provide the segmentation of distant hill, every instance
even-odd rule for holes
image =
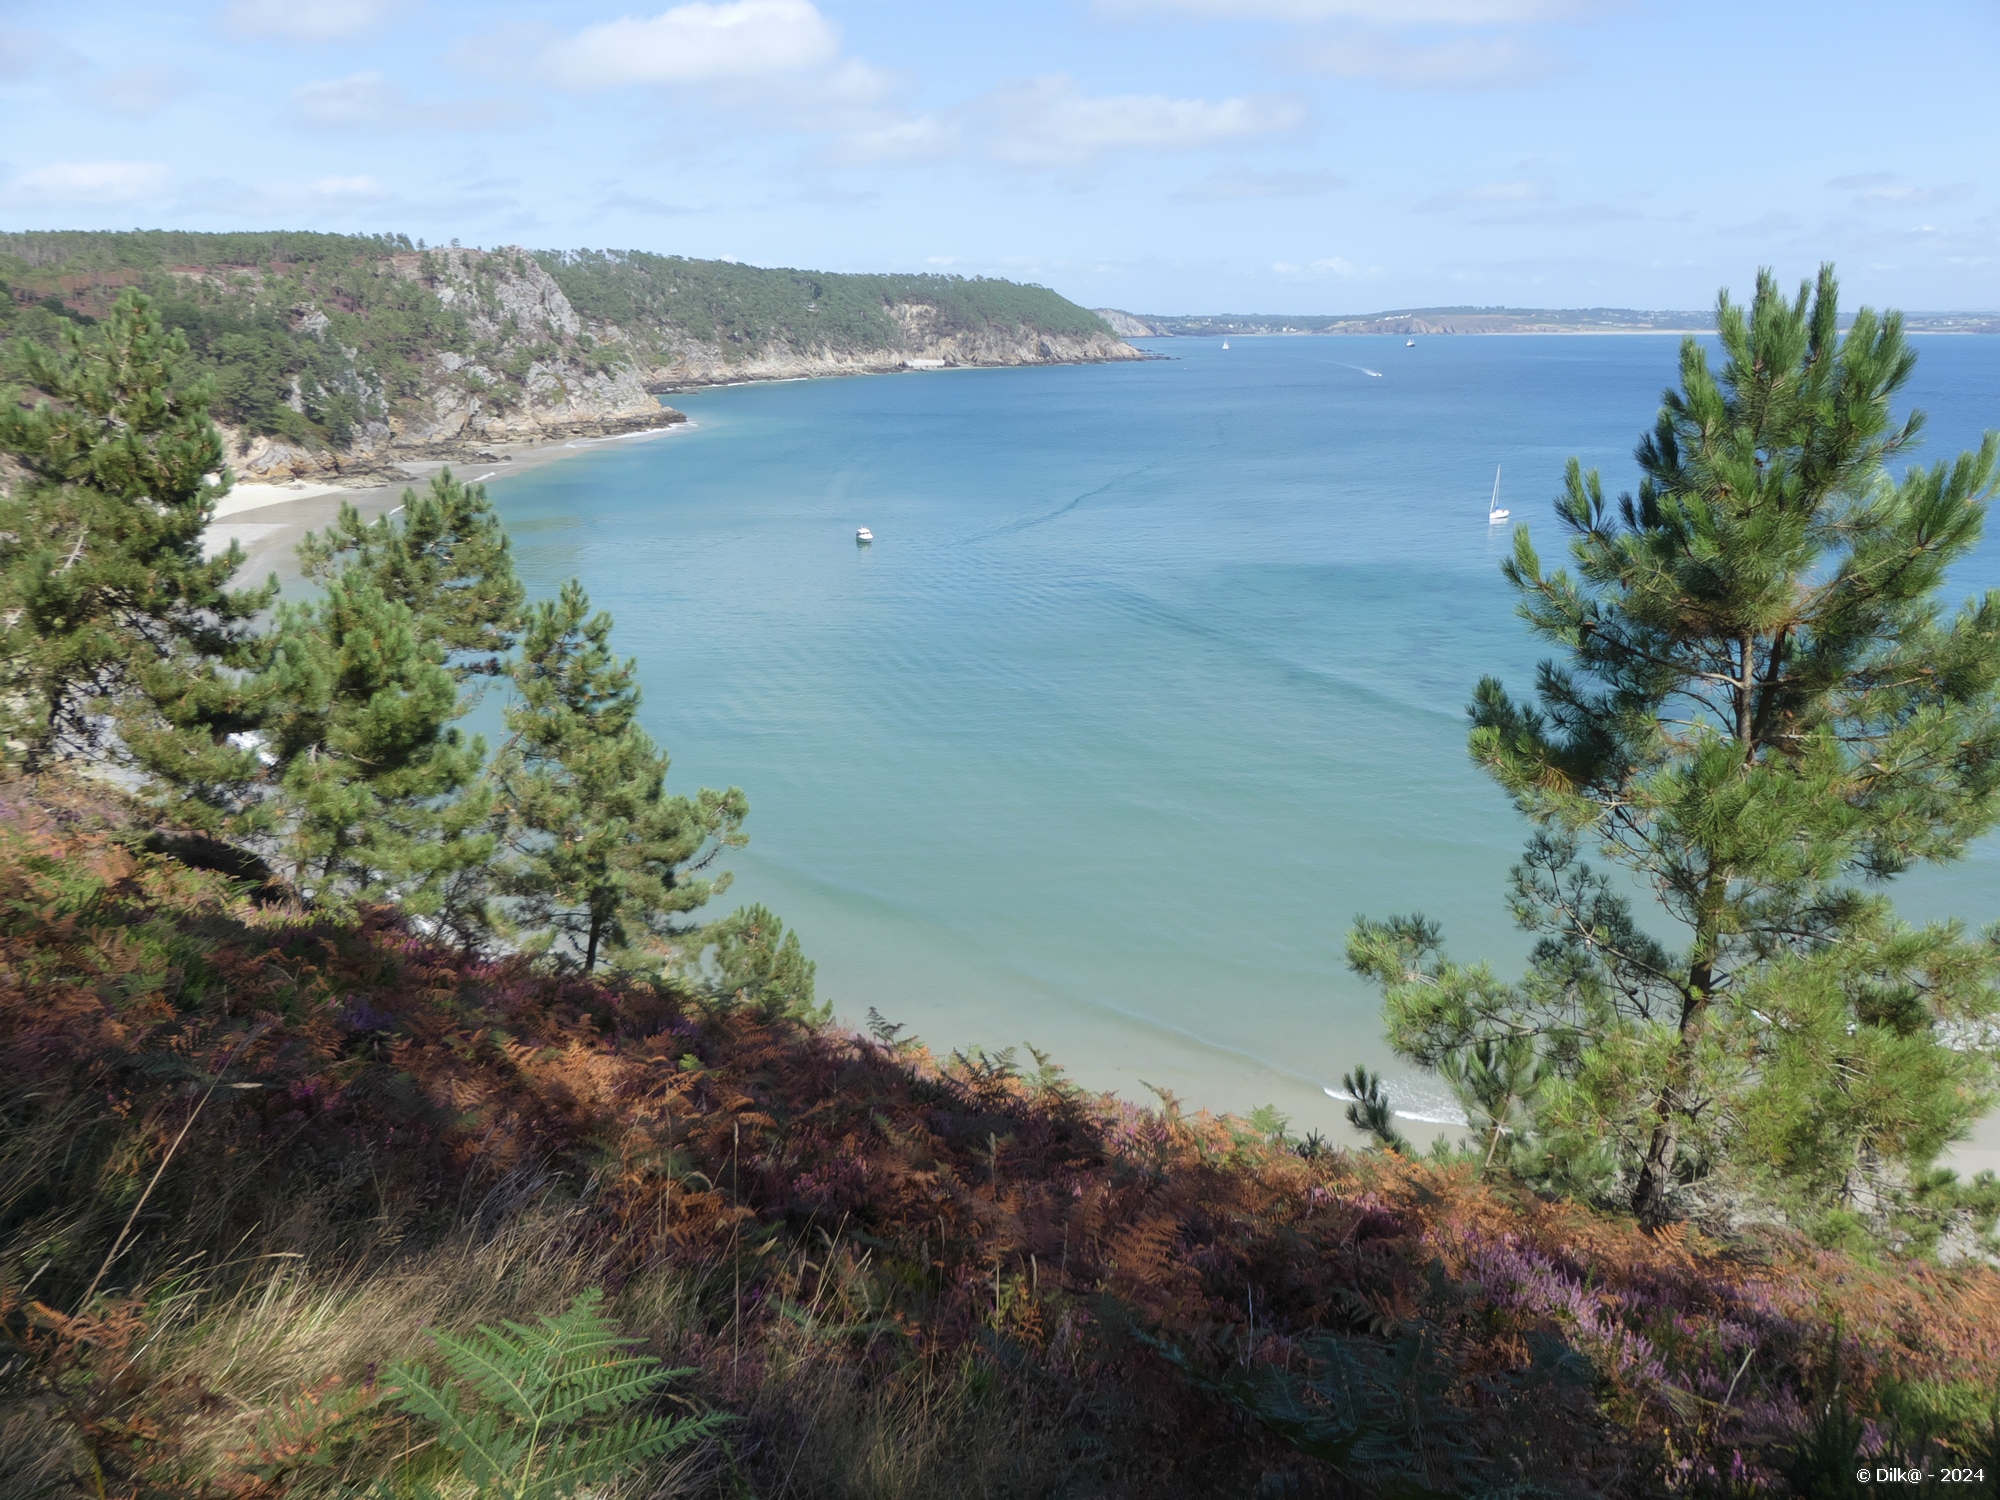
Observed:
[[[1535,309],[1466,306],[1405,309],[1354,315],[1321,316],[1272,314],[1136,315],[1116,309],[1096,309],[1097,315],[1122,337],[1339,334],[1396,335],[1659,332],[1707,332],[1715,328],[1714,311],[1635,310],[1615,308]],[[1906,313],[1906,326],[1913,332],[2000,333],[2000,313]]]
[[[1100,318],[1043,287],[947,276],[830,274],[627,252],[427,247],[403,237],[290,233],[203,234],[155,232],[0,234],[0,339],[52,341],[63,323],[93,322],[130,286],[150,293],[216,386],[215,414],[231,436],[232,465],[246,478],[369,477],[405,458],[470,456],[485,445],[614,433],[681,419],[655,399],[661,391],[755,379],[935,367],[1059,363],[1140,358]]]

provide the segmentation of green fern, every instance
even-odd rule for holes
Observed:
[[[721,1413],[671,1419],[629,1413],[687,1369],[664,1369],[658,1360],[625,1352],[633,1344],[601,1310],[602,1293],[594,1289],[581,1294],[565,1313],[530,1326],[509,1321],[498,1328],[481,1325],[469,1339],[432,1334],[455,1384],[442,1381],[421,1365],[401,1362],[390,1371],[402,1410],[435,1426],[440,1444],[455,1457],[459,1476],[484,1500],[562,1500],[586,1485],[612,1479],[712,1433],[726,1418]]]

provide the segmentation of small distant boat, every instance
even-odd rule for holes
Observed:
[[[1496,464],[1496,475],[1493,491],[1489,501],[1489,511],[1488,516],[1489,524],[1496,524],[1509,518],[1510,513],[1507,509],[1498,507],[1497,501],[1501,474],[1501,466]]]
[[[1383,373],[1362,366],[1363,373],[1373,378],[1384,378]]]
[[[1226,338],[1221,345],[1222,350],[1226,351],[1229,350],[1230,346]]]
[[[1414,338],[1406,339],[1406,347],[1415,347],[1415,342]]]
[[[872,531],[864,526],[857,528],[855,539],[858,546],[865,546],[871,544],[874,539]]]

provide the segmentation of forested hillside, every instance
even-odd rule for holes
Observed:
[[[613,433],[679,419],[653,393],[673,388],[776,376],[893,370],[911,363],[935,366],[1046,363],[1138,357],[1093,315],[1043,288],[942,276],[830,275],[634,253],[431,248],[403,237],[273,233],[203,234],[54,232],[0,235],[0,337],[53,345],[63,324],[92,324],[127,287],[150,295],[168,326],[184,333],[239,472],[256,478],[372,472],[400,457],[466,457],[487,445]]]
[[[927,307],[926,322],[939,334],[976,334],[990,328],[1028,328],[1050,335],[1086,340],[1107,330],[1100,318],[1045,288],[1004,281],[933,275],[828,274],[631,252],[580,251],[567,253],[543,252],[538,257],[582,316],[634,330],[674,330],[696,339],[758,349],[777,342],[801,351],[823,345],[840,351],[905,347],[908,328],[893,309]]]

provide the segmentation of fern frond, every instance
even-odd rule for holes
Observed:
[[[724,1416],[615,1419],[690,1369],[665,1369],[654,1357],[625,1353],[635,1342],[602,1313],[602,1293],[590,1290],[559,1316],[542,1318],[536,1326],[507,1322],[496,1328],[483,1325],[466,1337],[432,1334],[448,1368],[465,1389],[449,1393],[424,1368],[398,1365],[392,1373],[402,1387],[402,1407],[434,1425],[442,1447],[458,1457],[459,1476],[491,1500],[564,1500],[583,1486],[625,1475],[644,1463],[711,1434]]]
[[[692,1373],[688,1370],[662,1371],[657,1360],[640,1357],[608,1362],[563,1375],[542,1410],[543,1421],[568,1424],[586,1415],[596,1415],[639,1402],[672,1378]]]
[[[567,1435],[549,1446],[538,1469],[539,1494],[559,1499],[579,1487],[613,1478],[637,1465],[657,1459],[715,1433],[727,1418],[725,1414],[712,1413],[696,1418],[643,1418],[595,1433]]]
[[[509,1340],[501,1331],[482,1325],[470,1339],[461,1340],[446,1334],[432,1334],[453,1373],[495,1404],[501,1405],[522,1420],[533,1421],[547,1382],[542,1377],[543,1352],[529,1339]]]
[[[515,1441],[511,1427],[503,1428],[494,1412],[483,1410],[465,1411],[457,1398],[440,1389],[429,1372],[420,1366],[401,1364],[392,1367],[388,1377],[402,1390],[398,1405],[407,1413],[435,1426],[441,1444],[458,1456],[462,1473],[483,1484],[504,1475],[519,1464],[526,1443]]]

